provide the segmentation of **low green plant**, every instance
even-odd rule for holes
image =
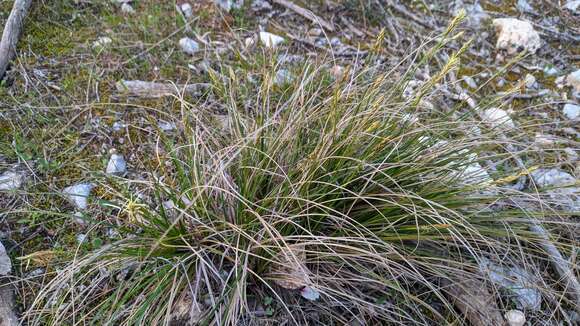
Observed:
[[[446,115],[421,117],[420,101],[457,61],[453,55],[450,64],[411,100],[401,97],[410,71],[400,79],[390,72],[371,69],[329,83],[323,66],[305,66],[291,84],[283,88],[272,86],[273,72],[253,87],[240,87],[243,78],[229,72],[212,74],[214,97],[227,112],[224,123],[217,124],[213,115],[184,102],[181,133],[176,139],[161,135],[158,178],[150,183],[151,200],[138,200],[133,197],[118,195],[118,232],[129,236],[110,244],[94,245],[92,251],[66,264],[38,294],[26,317],[29,324],[97,324],[144,325],[183,323],[227,325],[287,320],[292,324],[348,324],[358,320],[371,324],[456,323],[462,320],[441,286],[441,280],[478,279],[477,262],[480,257],[515,254],[532,257],[523,244],[529,238],[525,225],[531,214],[520,208],[494,209],[493,204],[503,196],[498,192],[483,192],[494,188],[492,180],[464,172],[479,160],[484,137],[464,131],[468,119],[452,120]],[[241,89],[255,89],[251,94],[239,94]],[[306,300],[299,294],[307,288],[310,292]]]

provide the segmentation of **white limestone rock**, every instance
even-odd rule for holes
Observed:
[[[564,6],[564,8],[565,8],[573,12],[576,12],[580,6],[580,0],[568,0]]]
[[[63,193],[72,204],[74,204],[77,209],[81,210],[85,210],[88,206],[88,198],[91,192],[95,185],[88,183],[81,183],[67,187],[63,191]]]
[[[124,174],[126,171],[126,162],[123,156],[124,155],[116,154],[112,154],[109,160],[106,169],[106,174],[120,175]]]
[[[510,311],[506,312],[504,316],[509,326],[521,326],[525,325],[526,320],[525,315],[522,311],[516,310],[508,310]]]
[[[566,85],[572,87],[575,92],[580,92],[580,69],[577,70],[569,74],[566,78]]]
[[[19,172],[11,170],[6,171],[0,175],[0,191],[9,191],[19,189],[22,185],[24,181],[24,175]]]
[[[186,53],[186,54],[193,55],[199,51],[199,43],[192,39],[188,37],[184,37],[179,40],[179,45],[182,51]]]
[[[0,243],[0,276],[5,276],[10,274],[12,266],[11,265],[11,261],[8,255],[7,254],[6,250],[2,243]]]
[[[110,37],[106,37],[106,36],[104,37],[100,37],[95,41],[93,43],[93,48],[97,49],[100,48],[104,48],[108,46],[112,43],[112,39]]]
[[[483,121],[493,127],[498,126],[503,128],[510,129],[516,127],[513,121],[509,115],[505,110],[497,108],[490,108],[483,111],[480,115]]]
[[[158,123],[158,125],[159,129],[165,132],[169,132],[177,129],[177,125],[173,122],[163,120],[159,120]]]
[[[215,0],[214,2],[216,6],[217,6],[223,10],[228,12],[232,10],[233,9],[238,9],[242,7],[244,3],[244,0]]]
[[[527,74],[524,79],[525,87],[528,89],[532,89],[537,88],[537,82],[535,76],[534,76],[531,74]]]
[[[498,265],[487,259],[483,258],[479,265],[480,271],[485,275],[493,282],[511,293],[516,304],[519,309],[525,309],[535,311],[541,310],[542,298],[541,292],[537,289],[535,285],[537,282],[535,276],[522,267],[518,266],[512,266],[510,267]]]
[[[497,34],[496,49],[505,50],[508,55],[513,55],[525,50],[531,53],[535,53],[540,48],[541,44],[540,36],[538,33],[529,22],[520,20],[513,18],[499,18],[493,20],[493,25]]]
[[[493,181],[489,174],[479,163],[475,162],[467,166],[461,174],[461,180],[463,184],[468,185],[475,185],[489,182]]]
[[[522,12],[527,13],[534,13],[536,12],[533,7],[529,4],[527,0],[518,0],[516,5],[518,9]]]
[[[564,104],[563,112],[564,116],[571,120],[577,120],[580,116],[580,105],[567,103],[569,104]]]
[[[129,3],[123,3],[121,6],[121,12],[125,14],[130,15],[135,14],[136,11],[135,10]]]
[[[553,168],[554,169],[539,169],[534,171],[530,174],[534,181],[536,185],[541,188],[561,187],[576,184],[576,179],[572,175],[562,170]]]
[[[181,11],[186,19],[190,19],[193,18],[193,11],[192,7],[188,2],[181,4],[180,7],[179,7]]]
[[[283,43],[286,40],[282,37],[268,32],[260,32],[259,35],[260,42],[265,46],[269,48],[274,48]]]

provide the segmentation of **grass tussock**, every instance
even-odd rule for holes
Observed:
[[[139,198],[120,191],[110,202],[118,212],[118,232],[134,234],[69,261],[39,293],[26,315],[28,323],[48,325],[98,323],[129,325],[182,324],[242,325],[255,323],[278,324],[281,319],[296,324],[402,323],[406,324],[457,322],[461,320],[442,285],[464,279],[482,279],[477,267],[478,259],[515,255],[525,260],[533,258],[535,251],[526,249],[526,222],[530,214],[519,208],[496,210],[493,204],[502,199],[500,192],[490,192],[495,182],[472,172],[488,140],[464,127],[475,121],[451,119],[448,114],[422,113],[421,103],[459,59],[452,55],[449,64],[412,97],[402,97],[410,70],[401,77],[377,69],[348,74],[334,81],[322,66],[305,66],[285,85],[274,84],[274,69],[254,84],[228,70],[213,73],[213,95],[227,115],[218,117],[204,110],[204,103],[182,103],[179,136],[175,139],[160,135],[157,152],[158,168],[155,180],[147,184],[149,198]]]

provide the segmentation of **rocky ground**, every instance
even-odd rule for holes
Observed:
[[[473,128],[502,125],[502,133],[514,145],[504,151],[521,155],[536,189],[571,186],[546,192],[546,198],[571,215],[580,211],[580,0],[487,0],[387,1],[353,0],[316,1],[238,0],[163,1],[151,0],[59,0],[35,2],[27,19],[14,63],[0,86],[0,211],[1,223],[0,272],[15,288],[17,312],[27,309],[39,288],[50,279],[51,268],[73,257],[125,236],[110,226],[121,223],[112,217],[131,218],[130,212],[119,210],[114,201],[121,193],[137,200],[155,195],[144,184],[162,175],[164,154],[156,144],[174,136],[183,125],[179,119],[185,98],[201,110],[214,112],[218,123],[224,109],[213,98],[198,96],[212,79],[228,74],[247,80],[259,79],[271,72],[272,82],[282,85],[297,77],[304,65],[325,62],[324,69],[335,78],[369,67],[389,68],[402,75],[410,62],[418,61],[423,44],[445,31],[455,16],[464,10],[467,18],[456,27],[463,32],[436,55],[436,60],[420,67],[405,91],[412,94],[448,62],[453,51],[461,51],[460,64],[441,80],[432,96],[425,98],[422,106],[434,112],[449,112],[449,119],[457,118],[459,111],[453,108],[474,109],[482,102],[494,107],[479,114],[483,123]],[[572,247],[566,254],[578,275],[577,263],[579,226],[577,218],[568,216],[561,235]],[[534,293],[519,293],[517,308],[524,306],[552,326],[548,311],[542,311]],[[489,162],[486,172],[523,170],[512,160]],[[519,281],[492,275],[498,270],[488,266],[495,282],[507,288]],[[0,21],[5,21],[13,1],[0,2]],[[569,306],[569,319],[561,323],[578,321],[578,314]],[[517,182],[514,187],[524,190],[532,185]],[[252,106],[241,99],[239,106]]]

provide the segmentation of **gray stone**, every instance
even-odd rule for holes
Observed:
[[[125,14],[129,14],[130,15],[135,13],[135,9],[129,4],[127,3],[123,3],[121,6],[121,12]]]
[[[179,40],[179,45],[182,51],[186,53],[187,54],[192,55],[198,52],[199,50],[199,43],[188,37],[184,37]]]
[[[2,243],[0,241],[0,275],[3,276],[9,275],[11,272],[12,264],[11,266],[11,261],[7,254],[6,250]]]
[[[467,166],[464,171],[460,174],[462,184],[469,185],[475,185],[492,181],[492,179],[488,173],[479,163],[475,162]]]
[[[562,210],[568,212],[576,212],[580,211],[580,187],[568,187],[566,188],[560,188],[547,191],[546,195],[549,199],[549,203]]]
[[[558,169],[539,169],[534,171],[530,174],[533,179],[535,183],[540,189],[545,188],[560,187],[574,184],[576,181],[574,177],[568,173]]]
[[[477,84],[473,78],[469,76],[466,76],[462,78],[471,89],[477,89],[478,85]]]
[[[166,132],[172,131],[176,129],[177,129],[177,127],[175,123],[166,121],[164,120],[159,120],[158,125],[159,129]]]
[[[104,48],[111,44],[112,43],[112,39],[108,37],[100,37],[95,41],[93,43],[93,48]]]
[[[549,76],[555,76],[559,74],[560,72],[561,71],[552,65],[548,65],[544,67],[543,71],[544,75]]]
[[[507,267],[498,265],[483,257],[479,265],[481,272],[489,278],[494,283],[510,292],[513,296],[513,298],[519,309],[527,309],[535,311],[540,310],[542,301],[541,292],[535,288],[536,278],[522,267],[516,266]]]
[[[509,129],[516,127],[513,121],[509,115],[505,110],[497,108],[490,108],[483,111],[480,115],[483,121],[493,127],[498,126]]]
[[[0,175],[0,191],[7,191],[19,189],[22,185],[24,181],[24,175],[21,173],[16,171],[10,170],[9,170]]]
[[[180,9],[186,19],[190,19],[193,18],[193,11],[192,6],[188,3],[183,3],[182,5],[181,3]]]
[[[509,326],[524,326],[526,321],[525,314],[522,312],[518,310],[509,310],[504,315],[507,322]]]
[[[508,55],[513,55],[518,53],[522,50],[526,50],[531,53],[535,53],[540,48],[541,44],[540,36],[537,31],[535,31],[531,23],[513,18],[499,18],[493,20],[493,24],[497,34],[498,34],[496,45],[497,49],[505,50]]]
[[[576,12],[580,6],[580,0],[568,0],[564,7],[565,8],[571,11]]]
[[[77,242],[80,244],[86,241],[87,237],[86,234],[80,233],[81,234],[77,234],[76,237]]]
[[[122,130],[123,129],[127,127],[127,125],[125,123],[116,121],[116,122],[113,123],[112,127],[113,131],[117,132]]]
[[[106,173],[109,174],[121,175],[125,173],[126,171],[126,162],[124,159],[123,155],[117,154],[112,154],[108,162],[106,169]]]
[[[82,210],[86,209],[88,206],[88,197],[91,191],[94,187],[94,185],[87,183],[82,183],[66,187],[63,191],[63,193],[71,203],[73,203],[77,209]]]
[[[254,11],[268,11],[272,9],[272,5],[267,1],[263,0],[253,0],[252,4],[251,5],[251,9]]]
[[[530,89],[537,88],[537,82],[535,76],[534,76],[531,74],[527,74],[525,77],[524,81],[526,88]]]
[[[533,7],[529,4],[527,0],[518,0],[517,3],[517,7],[521,12],[528,13],[535,13],[535,11]]]
[[[489,18],[489,15],[485,11],[478,1],[472,5],[465,5],[462,0],[456,0],[454,7],[453,14],[456,15],[463,9],[467,15],[466,20],[467,24],[472,27],[476,28],[480,27],[485,20]]]
[[[579,118],[580,116],[580,105],[572,104],[566,104],[563,109],[563,113],[567,118],[571,120],[575,120]]]
[[[276,47],[285,41],[286,40],[282,37],[268,32],[260,32],[259,35],[260,42],[265,46],[269,48],[274,48]]]
[[[244,3],[244,0],[215,0],[214,2],[217,6],[223,10],[228,12],[232,9],[238,9],[242,7]]]

